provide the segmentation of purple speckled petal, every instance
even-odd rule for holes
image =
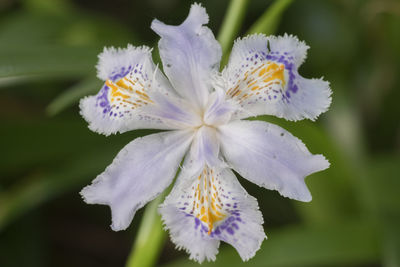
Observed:
[[[142,63],[148,59],[149,55],[151,56],[151,49],[145,46],[141,47],[135,47],[129,44],[128,44],[127,48],[123,48],[105,47],[102,53],[99,54],[99,60],[97,66],[97,76],[101,79],[105,81],[108,79],[115,81],[124,77],[132,71],[137,72],[143,71],[143,67]]]
[[[164,76],[155,66],[152,61],[150,50],[142,47],[137,48],[128,45],[126,49],[105,49],[103,53],[99,56],[98,73],[99,77],[106,80],[102,88],[96,96],[90,96],[81,100],[80,106],[82,115],[89,124],[89,128],[94,131],[107,135],[119,132],[121,133],[129,130],[149,128],[154,129],[181,129],[186,127],[197,120],[195,112],[191,112],[191,107],[178,98],[176,94]]]
[[[263,219],[258,207],[257,201],[246,193],[231,170],[227,169],[204,167],[204,169],[198,169],[197,165],[187,160],[175,186],[171,193],[160,207],[160,212],[165,225],[169,229],[172,241],[180,248],[184,249],[190,254],[190,258],[200,262],[204,260],[215,260],[220,240],[233,245],[243,260],[248,260],[256,253],[265,237],[262,225]],[[207,217],[202,212],[205,206]],[[197,194],[201,191],[201,196]]]
[[[308,47],[304,42],[299,41],[296,37],[285,35],[280,37],[257,35],[251,35],[236,41],[232,51],[229,63],[223,72],[223,78],[227,81],[226,90],[228,97],[232,98],[241,106],[241,110],[235,114],[236,119],[266,114],[284,118],[290,120],[298,120],[306,118],[314,120],[322,113],[326,111],[331,103],[329,83],[320,79],[305,79],[298,72],[298,68],[305,58]]]

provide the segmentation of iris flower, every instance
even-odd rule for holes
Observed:
[[[159,49],[165,76],[152,61],[151,48],[130,46],[123,49],[106,48],[99,56],[98,75],[105,83],[97,95],[84,98],[80,102],[81,113],[93,131],[107,135],[146,128],[167,130],[133,140],[120,151],[112,163],[88,186],[80,192],[87,203],[109,205],[112,213],[112,229],[116,231],[127,229],[137,210],[156,197],[172,183],[181,163],[183,164],[173,189],[159,209],[165,226],[169,231],[172,240],[179,249],[185,249],[195,261],[215,260],[221,240],[235,247],[243,261],[253,257],[266,237],[263,228],[263,219],[255,198],[249,195],[240,184],[232,169],[248,180],[264,188],[278,191],[282,196],[301,201],[311,201],[311,195],[304,181],[306,176],[329,167],[328,161],[321,155],[313,155],[299,139],[280,127],[266,122],[245,120],[250,117],[266,114],[290,120],[316,119],[318,115],[327,110],[331,101],[329,83],[321,79],[307,79],[299,75],[298,68],[306,58],[307,45],[291,35],[279,36],[251,35],[235,41],[227,66],[219,73],[221,48],[210,29],[204,25],[208,23],[208,16],[204,8],[197,4],[193,4],[185,21],[180,26],[171,26],[154,19],[150,27],[160,36]]]

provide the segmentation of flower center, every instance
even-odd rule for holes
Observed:
[[[200,127],[205,126],[213,128],[217,128],[220,125],[225,124],[229,121],[234,110],[230,103],[227,102],[225,95],[219,96],[217,92],[213,92],[210,96],[209,102],[204,111],[201,115],[201,123]]]

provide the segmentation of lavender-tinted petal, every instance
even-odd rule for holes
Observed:
[[[276,190],[282,195],[294,199],[307,202],[311,200],[311,195],[304,181],[305,177],[311,174],[325,169],[329,167],[329,162],[321,155],[315,155],[311,154],[302,142],[281,127],[269,123],[258,121],[237,121],[220,127],[219,129],[221,144],[221,150],[229,165],[242,176],[252,182],[267,189]]]
[[[157,20],[153,21],[151,27],[161,38],[159,45],[160,54],[163,64],[164,70],[175,90],[183,97],[189,100],[199,108],[203,108],[207,101],[208,93],[211,88],[211,75],[218,70],[221,56],[221,48],[210,29],[204,26],[208,21],[208,16],[204,8],[197,4],[193,4],[189,14],[185,21],[180,26],[173,26],[167,25]]]
[[[90,204],[101,204],[110,206],[112,213],[112,229],[116,231],[126,229],[129,225],[137,210],[153,199],[167,187],[173,180],[179,164],[188,148],[192,138],[192,134],[182,131],[174,131],[150,135],[142,138],[137,138],[122,149],[108,168],[94,180],[91,185],[84,188],[81,193],[85,201]]]

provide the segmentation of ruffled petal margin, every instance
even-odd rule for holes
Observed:
[[[137,210],[156,197],[171,183],[175,175],[179,165],[192,140],[192,133],[181,131],[172,131],[155,134],[136,139],[123,148],[116,157],[110,166],[88,186],[81,191],[81,195],[88,204],[96,204],[109,205],[112,212],[112,229],[116,231],[127,229]]]

